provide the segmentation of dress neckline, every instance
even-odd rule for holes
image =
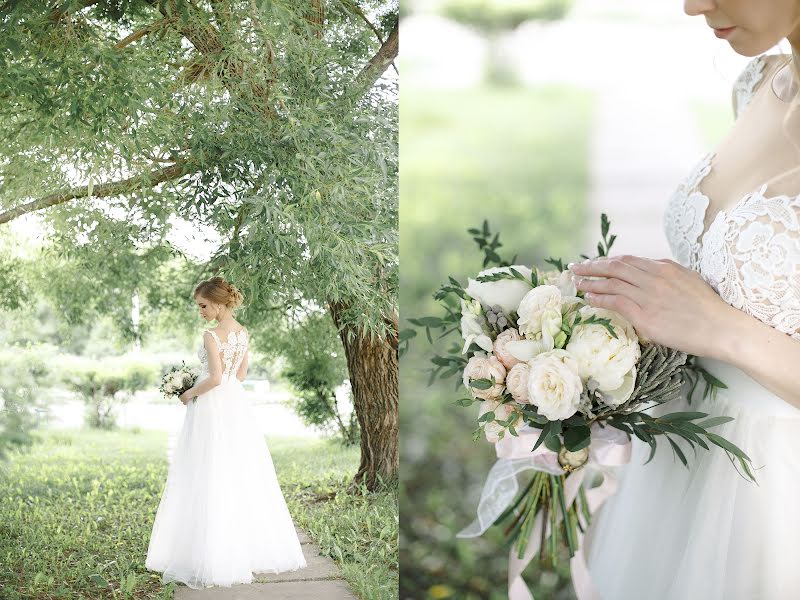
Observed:
[[[709,176],[713,167],[713,160],[717,153],[711,152],[706,155],[702,161],[697,177],[687,191],[690,196],[697,196],[702,206],[698,218],[703,228],[698,238],[701,242],[708,232],[719,222],[723,222],[752,200],[756,198],[763,202],[785,201],[790,202],[800,199],[800,195],[777,194],[771,195],[766,194],[769,183],[765,183],[753,190],[746,193],[737,201],[727,208],[718,209],[711,220],[707,220],[710,197],[700,190],[701,183]]]
[[[234,331],[230,331],[227,336],[224,342],[220,338],[218,333],[212,330],[206,330],[217,340],[220,345],[227,345],[239,341],[247,336],[246,328],[242,327],[241,329]]]

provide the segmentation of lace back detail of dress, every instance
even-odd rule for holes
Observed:
[[[236,375],[248,350],[248,336],[246,330],[243,329],[237,332],[233,332],[229,333],[227,340],[223,343],[217,333],[208,329],[207,331],[214,339],[219,349],[223,369],[222,376],[222,382],[228,381],[231,377]],[[204,372],[208,373],[208,359],[204,347],[200,348],[199,355]]]

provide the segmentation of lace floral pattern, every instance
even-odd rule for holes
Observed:
[[[695,167],[674,193],[670,200],[664,215],[664,226],[668,242],[675,260],[685,267],[697,270],[699,262],[700,246],[700,238],[703,232],[705,214],[709,204],[709,199],[697,190],[700,184],[710,171],[713,154],[708,154]]]
[[[703,237],[703,247],[699,271],[706,281],[731,305],[800,340],[800,197],[779,196],[765,197],[766,185],[759,190],[747,196],[728,213],[720,211]]]
[[[698,271],[726,302],[735,307],[796,339],[800,339],[800,196],[766,196],[766,185],[744,197],[729,210],[719,212],[705,232],[705,220],[710,201],[698,188],[710,172],[715,154],[709,154],[702,159],[673,194],[664,214],[664,229],[675,261],[686,267]],[[763,74],[765,59],[760,57],[751,62],[736,81],[737,114],[749,103]]]
[[[748,63],[748,64],[737,79],[734,85],[734,92],[736,99],[736,112],[738,116],[749,103],[755,93],[755,89],[763,76],[763,72],[766,62],[765,56],[759,56]]]
[[[233,332],[229,333],[227,340],[223,343],[219,337],[214,331],[206,330],[214,339],[219,349],[223,365],[222,381],[225,382],[235,375],[241,364],[248,349],[248,339],[246,330],[243,329],[238,332]],[[200,360],[202,369],[204,373],[208,373],[208,357],[205,348],[201,347],[198,352],[198,356]]]

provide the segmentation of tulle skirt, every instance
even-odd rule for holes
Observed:
[[[654,461],[644,466],[650,447],[635,438],[632,463],[620,468],[621,483],[618,492],[601,508],[587,536],[585,549],[594,586],[604,600],[796,600],[800,594],[800,411],[759,385],[742,371],[724,363],[707,360],[702,364],[729,387],[718,391],[716,398],[700,401],[698,393],[690,406],[685,399],[663,406],[661,411],[696,410],[715,416],[726,415],[736,419],[712,430],[738,445],[752,459],[758,486],[739,475],[721,448],[686,450],[689,470],[674,456],[668,442],[660,443]]]
[[[176,581],[193,588],[253,582],[253,573],[291,571],[307,566],[300,543],[277,480],[271,457],[262,434],[255,428],[250,406],[243,393],[242,383],[235,378],[209,391],[187,405],[186,416],[175,447],[166,482],[154,523],[145,564],[148,569],[163,573],[163,582]]]

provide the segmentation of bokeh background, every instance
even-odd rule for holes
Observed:
[[[401,108],[401,326],[411,327],[407,319],[439,313],[431,294],[451,275],[463,283],[480,269],[482,254],[466,231],[487,219],[492,229],[501,232],[502,256],[540,265],[548,255],[573,260],[582,252],[592,254],[599,236],[600,212],[606,212],[619,239],[611,253],[632,253],[657,258],[670,256],[660,223],[669,196],[694,163],[721,141],[732,121],[731,86],[747,62],[714,36],[702,18],[686,17],[679,2],[664,0],[419,0],[403,3],[401,67],[403,81]],[[484,478],[496,457],[489,443],[470,440],[478,408],[457,408],[454,379],[428,384],[429,357],[447,344],[430,345],[423,334],[412,339],[401,363],[401,598],[506,599],[507,553],[497,530],[475,540],[457,540],[454,534],[473,519]],[[526,578],[537,599],[573,599],[566,558],[554,566],[530,565]]]

